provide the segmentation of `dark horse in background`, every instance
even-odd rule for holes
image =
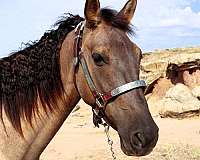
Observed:
[[[136,85],[134,89],[130,88],[110,100],[103,109],[104,115],[101,117],[118,132],[121,142],[121,147],[124,153],[130,156],[141,156],[150,153],[156,144],[158,137],[158,128],[151,116],[144,96],[142,87],[134,82],[139,82],[139,68],[141,56],[141,52],[140,48],[129,40],[127,33],[131,33],[130,22],[135,12],[137,0],[129,0],[120,12],[109,9],[100,9],[100,4],[98,0],[87,0],[85,8],[85,22],[82,31],[78,25],[84,19],[78,16],[69,15],[57,23],[59,25],[57,30],[53,30],[47,33],[37,42],[26,47],[26,48],[0,60],[0,144],[0,160],[38,160],[42,152],[51,140],[81,98],[92,107],[96,105],[95,96],[91,89],[91,85],[88,84],[88,80],[85,76],[85,71],[78,62],[75,66],[74,62],[78,49],[80,51],[88,71],[95,87],[101,93],[107,93],[117,87],[122,86],[119,90],[123,88],[130,87],[130,83]],[[75,48],[78,37],[81,48]],[[83,32],[77,36],[75,29]],[[79,39],[82,35],[82,40]]]

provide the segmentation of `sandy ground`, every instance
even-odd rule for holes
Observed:
[[[102,127],[99,129],[94,127],[92,123],[92,117],[91,108],[84,104],[85,103],[80,103],[81,109],[71,114],[65,122],[62,127],[41,156],[40,160],[111,160],[112,158],[103,128]],[[189,119],[180,120],[172,119],[162,119],[158,117],[154,117],[155,120],[160,129],[160,135],[158,143],[156,147],[153,152],[149,155],[145,157],[140,158],[132,157],[128,157],[123,154],[120,147],[119,139],[117,133],[113,130],[109,131],[114,142],[114,151],[116,152],[116,156],[118,160],[200,160],[200,117]]]

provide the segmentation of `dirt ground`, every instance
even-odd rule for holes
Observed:
[[[79,110],[71,114],[65,122],[62,127],[41,156],[40,160],[112,160],[112,158],[106,138],[103,127],[99,129],[94,127],[92,121],[92,117],[91,108],[85,104],[81,102],[79,105],[81,106]],[[156,147],[153,152],[149,155],[145,157],[140,158],[132,157],[128,157],[123,154],[120,147],[119,139],[117,133],[113,130],[111,130],[111,136],[114,142],[114,150],[116,154],[117,160],[200,160],[200,117],[193,118],[181,120],[173,119],[162,119],[158,117],[154,117],[155,120],[160,129],[160,135],[158,143]]]

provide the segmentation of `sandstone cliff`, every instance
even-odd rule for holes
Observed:
[[[154,52],[146,53],[143,56],[141,64],[141,73],[140,77],[146,81],[148,85],[146,92],[146,95],[150,108],[154,115],[168,116],[181,115],[185,113],[199,113],[200,109],[200,47],[193,48],[182,48],[176,49],[158,50]]]

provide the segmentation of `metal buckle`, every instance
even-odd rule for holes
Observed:
[[[102,96],[104,95],[100,94],[96,99],[96,103],[99,107],[100,108],[104,108],[106,103],[103,98]]]

